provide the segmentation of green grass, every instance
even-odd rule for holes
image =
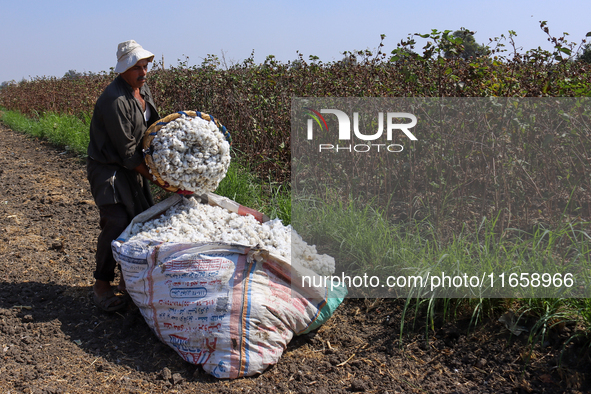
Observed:
[[[20,131],[35,137],[45,139],[58,146],[61,146],[80,155],[86,155],[86,151],[89,141],[88,125],[75,116],[65,115],[60,115],[53,113],[46,113],[41,115],[36,119],[32,119],[14,111],[6,111],[2,110],[2,115],[1,120],[12,129]]]
[[[425,277],[426,272],[433,274],[443,271],[450,275],[471,272],[505,273],[505,286],[509,285],[509,274],[529,271],[541,273],[555,269],[559,272],[572,271],[582,272],[588,283],[591,264],[591,238],[588,233],[590,223],[564,223],[562,227],[551,229],[539,228],[531,232],[506,228],[502,234],[495,232],[496,220],[484,220],[477,228],[469,229],[445,238],[426,220],[409,223],[393,224],[386,218],[381,210],[368,204],[344,203],[340,199],[328,198],[324,201],[307,197],[294,199],[292,224],[297,231],[312,243],[322,246],[324,252],[333,256],[337,262],[337,271],[341,270],[350,276],[375,275],[383,279],[390,275],[417,275]],[[549,329],[564,321],[579,324],[582,329],[575,334],[589,336],[591,328],[591,302],[586,298],[558,298],[557,291],[542,292],[540,285],[534,294],[531,288],[510,290],[490,298],[474,293],[463,298],[436,290],[431,292],[416,288],[406,291],[407,301],[404,314],[425,316],[425,327],[433,329],[436,318],[454,320],[460,312],[474,323],[481,321],[488,312],[510,307],[523,319],[534,315],[537,319],[530,332],[531,343],[543,343]]]
[[[315,243],[328,246],[332,254],[342,262],[342,268],[358,273],[388,271],[403,268],[418,271],[439,267],[460,272],[470,272],[476,267],[479,271],[512,273],[517,268],[528,268],[535,272],[542,272],[554,267],[587,269],[591,267],[591,238],[588,233],[590,223],[565,223],[560,228],[550,229],[538,228],[531,232],[515,229],[505,229],[501,235],[498,231],[496,220],[483,220],[477,228],[470,229],[465,227],[461,232],[445,237],[426,220],[399,224],[390,223],[380,209],[369,204],[358,204],[351,202],[346,205],[337,200],[325,202],[310,199],[296,201],[293,207],[294,225],[301,234],[313,239]]]
[[[268,215],[271,219],[278,218],[286,225],[291,224],[291,192],[282,185],[269,182],[261,182],[249,168],[247,164],[241,164],[238,160],[233,160],[227,173],[215,192],[220,195],[227,197],[247,207],[255,209]]]

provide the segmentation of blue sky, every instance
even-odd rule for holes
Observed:
[[[589,0],[567,0],[559,2],[543,0],[481,1],[450,0],[446,1],[367,1],[364,6],[358,1],[341,0],[337,1],[244,1],[232,0],[210,1],[118,1],[108,0],[62,1],[0,0],[2,19],[0,26],[0,82],[40,76],[62,76],[70,69],[82,72],[101,72],[115,66],[117,43],[133,38],[169,66],[187,58],[190,65],[200,64],[209,53],[225,59],[227,64],[239,63],[253,53],[258,64],[271,54],[283,62],[296,59],[298,50],[306,59],[313,54],[326,62],[341,59],[344,51],[375,49],[379,43],[381,34],[386,34],[385,48],[388,52],[395,48],[397,42],[413,33],[429,33],[431,29],[456,30],[463,27],[476,31],[476,42],[482,43],[513,30],[517,32],[516,43],[525,50],[540,47],[550,49],[549,44],[539,26],[539,20],[546,20],[552,34],[557,37],[568,31],[570,40],[579,43],[591,29]]]

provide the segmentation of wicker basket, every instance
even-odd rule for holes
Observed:
[[[231,137],[225,126],[224,126],[216,119],[211,115],[196,111],[181,111],[169,115],[152,124],[145,132],[143,140],[143,147],[144,157],[146,164],[151,171],[151,174],[159,184],[169,185],[164,187],[164,190],[175,193],[180,189],[170,185],[162,179],[152,158],[153,150],[152,142],[160,129],[168,123],[175,120],[183,115],[191,117],[200,117],[205,120],[209,121],[213,121],[231,145]]]

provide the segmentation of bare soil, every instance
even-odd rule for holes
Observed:
[[[96,238],[98,234],[98,210],[92,200],[86,179],[84,163],[80,158],[42,141],[27,137],[0,125],[0,393],[212,393],[351,393],[576,393],[591,392],[591,378],[589,350],[584,339],[567,342],[577,328],[566,324],[550,331],[542,343],[528,344],[527,334],[513,337],[497,319],[503,311],[491,313],[475,327],[469,325],[469,316],[450,322],[437,322],[425,338],[425,318],[417,317],[415,323],[407,321],[404,335],[399,335],[404,300],[346,300],[327,323],[315,332],[292,340],[278,363],[257,377],[221,381],[205,373],[200,367],[187,363],[154,336],[134,304],[121,313],[107,314],[97,309],[90,298]]]

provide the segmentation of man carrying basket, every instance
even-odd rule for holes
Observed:
[[[118,44],[116,71],[119,75],[107,87],[96,102],[90,128],[90,142],[88,147],[87,176],[96,205],[99,207],[101,232],[98,238],[96,254],[96,268],[94,272],[93,299],[97,306],[106,312],[114,312],[126,306],[126,298],[118,297],[110,283],[115,279],[115,268],[117,264],[112,255],[111,242],[119,236],[135,216],[154,204],[147,179],[151,178],[143,157],[142,140],[145,132],[150,125],[158,120],[159,116],[149,89],[145,83],[149,63],[154,59],[154,55],[133,40]],[[125,291],[125,284],[122,276],[117,290]]]

